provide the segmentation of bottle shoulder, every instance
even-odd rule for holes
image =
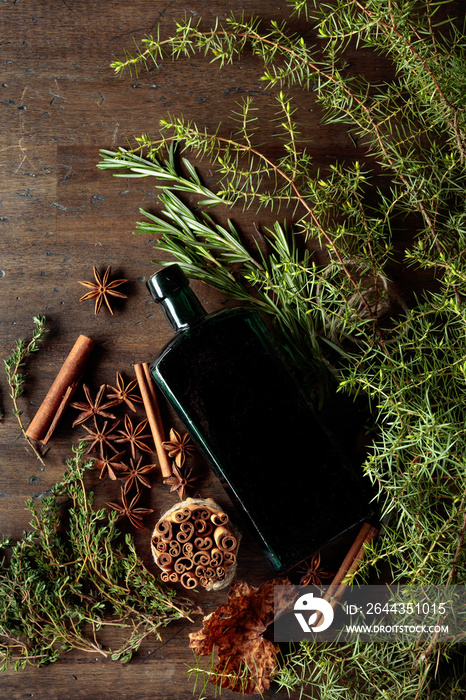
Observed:
[[[226,343],[229,335],[236,335],[240,333],[252,333],[265,332],[265,326],[258,311],[254,308],[237,306],[226,309],[221,309],[207,315],[187,328],[177,331],[172,338],[160,351],[154,361],[154,365],[159,364],[169,354],[176,352],[177,348],[185,347],[205,337],[206,343],[213,335],[223,337]]]

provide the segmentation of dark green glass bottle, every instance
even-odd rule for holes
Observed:
[[[359,481],[337,446],[328,434],[280,358],[268,331],[259,314],[251,308],[238,307],[207,314],[189,285],[189,281],[178,265],[170,265],[151,277],[147,284],[154,299],[161,303],[175,334],[151,365],[154,380],[173,407],[195,443],[206,457],[236,503],[244,510],[275,572],[287,570],[310,555],[323,545],[366,517],[368,512],[367,500]]]

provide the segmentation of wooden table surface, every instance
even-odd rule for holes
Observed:
[[[35,314],[46,316],[48,334],[41,351],[27,362],[27,389],[20,401],[27,426],[79,333],[92,337],[99,344],[86,378],[93,391],[104,382],[114,385],[117,370],[128,378],[134,376],[133,364],[150,361],[172,334],[161,310],[150,301],[144,282],[153,272],[153,240],[132,234],[141,207],[157,212],[156,193],[150,180],[120,180],[96,168],[100,148],[115,148],[144,133],[156,133],[160,119],[170,113],[184,116],[208,127],[215,127],[243,95],[253,95],[260,110],[266,113],[273,97],[259,81],[260,67],[251,56],[221,70],[201,58],[164,63],[156,70],[133,77],[117,77],[109,63],[142,37],[158,29],[167,36],[185,13],[211,22],[233,10],[270,19],[288,18],[286,3],[258,0],[233,5],[222,0],[193,0],[188,4],[179,1],[119,0],[10,0],[0,3],[0,118],[0,344],[2,358],[9,356],[16,338],[30,338]],[[146,641],[132,662],[124,665],[89,654],[73,652],[46,668],[4,672],[0,678],[0,697],[10,700],[24,698],[117,700],[136,697],[142,700],[186,699],[192,697],[193,681],[185,674],[194,657],[188,647],[188,633],[200,628],[201,617],[192,624],[174,623],[163,632],[163,641]],[[0,532],[18,539],[29,523],[26,498],[40,499],[62,475],[71,447],[83,434],[70,426],[76,414],[69,410],[53,436],[42,467],[21,436],[11,406],[4,370],[0,378],[2,422],[0,426]],[[355,148],[344,129],[323,127],[311,93],[303,93],[297,98],[305,114],[317,166]],[[127,278],[127,301],[117,305],[113,317],[105,309],[95,317],[92,302],[78,302],[85,291],[78,280],[91,280],[93,265],[102,271],[111,264],[112,276]],[[257,586],[274,575],[257,546],[246,531],[241,548],[238,576]],[[199,461],[199,494],[213,497],[228,510],[231,506],[227,496],[207,467]],[[154,519],[178,500],[156,475],[149,499]],[[194,282],[194,287],[209,312],[220,307],[224,299],[215,291]],[[134,533],[140,553],[155,574],[157,568],[151,563],[148,530]],[[209,612],[226,599],[226,592],[197,594],[196,600]],[[264,213],[234,213],[244,230],[251,230],[255,222],[268,223]],[[117,496],[114,482],[95,480],[101,498]],[[179,425],[166,404],[161,405],[166,430]],[[288,697],[287,693],[270,690],[264,697]],[[205,697],[216,697],[218,692],[212,685],[204,691]],[[290,21],[306,32],[302,19]],[[238,695],[224,690],[221,697],[232,698]],[[202,173],[207,180],[212,176],[207,165]]]

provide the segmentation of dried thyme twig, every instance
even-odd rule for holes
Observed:
[[[21,416],[23,411],[19,408],[18,401],[24,391],[24,387],[26,380],[26,375],[20,371],[25,364],[25,360],[30,354],[39,350],[39,344],[44,338],[47,331],[45,328],[45,317],[38,315],[33,318],[34,324],[34,328],[31,340],[27,343],[22,339],[18,339],[15,344],[14,349],[10,357],[4,360],[8,383],[10,387],[10,396],[13,402],[13,413],[17,418],[23,436],[35,454],[38,460],[45,466],[45,464],[38,450],[26,433]]]
[[[104,509],[96,510],[92,507],[92,493],[87,492],[84,484],[85,472],[93,467],[91,461],[82,462],[86,445],[81,443],[74,452],[62,481],[53,487],[51,496],[43,498],[40,513],[31,499],[27,504],[32,514],[31,531],[12,547],[9,563],[0,569],[0,670],[24,668],[28,663],[39,666],[55,661],[62,654],[73,649],[110,656],[113,660],[128,661],[144,639],[153,633],[159,639],[159,630],[173,620],[181,618],[190,620],[190,614],[195,612],[194,605],[166,587],[147,570],[137,554],[132,537],[127,534],[123,541],[116,525],[117,515]],[[118,648],[106,648],[99,640],[99,631],[106,627],[116,627],[124,630],[125,638]],[[61,528],[61,505],[65,497],[68,520],[67,530]],[[11,544],[5,537],[0,544],[4,548]]]

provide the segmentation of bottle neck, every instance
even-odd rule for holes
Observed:
[[[206,312],[194,292],[188,287],[183,287],[160,301],[167,318],[174,331],[184,330],[200,321],[206,316]]]

